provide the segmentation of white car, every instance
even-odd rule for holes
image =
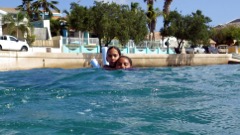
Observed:
[[[228,54],[228,45],[218,45],[217,48],[218,49],[218,53],[223,54]]]
[[[0,50],[4,50],[15,51],[28,51],[29,49],[29,44],[28,46],[27,42],[21,41],[16,38],[16,37],[8,35],[2,35],[4,36],[0,36]]]
[[[205,53],[205,49],[200,47],[196,47],[195,49],[194,47],[194,53],[200,54],[199,53],[201,54]]]
[[[193,48],[186,48],[185,50],[187,54],[201,54],[205,53],[205,49],[200,47],[197,47]]]

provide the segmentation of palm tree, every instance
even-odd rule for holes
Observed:
[[[167,18],[170,12],[170,6],[173,0],[165,0],[163,8],[164,20],[164,29],[166,29],[168,25],[167,20]]]
[[[135,12],[136,14],[137,12],[137,11],[139,8],[139,3],[135,2],[131,2],[131,11]]]
[[[158,16],[156,12],[155,12],[153,8],[154,4],[154,1],[157,1],[155,0],[144,0],[144,2],[147,2],[148,8],[148,10],[146,14],[148,19],[148,27],[150,32],[149,35],[149,40],[155,40],[155,34],[154,32],[156,27],[157,17]],[[153,34],[153,36],[151,39],[151,34]],[[158,10],[160,9],[155,9]]]
[[[170,10],[170,6],[173,0],[165,0],[163,8],[164,22],[164,28],[168,27],[167,26],[165,19],[166,19],[166,18],[169,14]],[[148,3],[147,4],[155,5],[154,4],[154,0],[145,0],[143,1]]]
[[[155,0],[144,0],[144,2],[147,2],[148,8],[148,10],[146,14],[148,19],[148,27],[150,32],[149,35],[149,40],[155,40],[155,33],[154,33],[156,26],[157,21],[157,17],[161,15],[162,14],[158,8],[154,9],[153,6],[154,8],[154,1],[157,1]],[[150,36],[153,35],[152,37]]]
[[[25,11],[26,11],[28,15],[30,18],[31,19],[32,19],[33,13],[32,14],[31,2],[34,0],[22,0],[22,5],[17,6],[16,10]]]
[[[35,14],[39,16],[38,17],[40,16],[38,15],[42,13],[43,15],[43,19],[45,19],[45,13],[48,13],[50,18],[51,18],[53,14],[52,11],[53,10],[58,11],[56,12],[60,12],[60,11],[55,5],[59,4],[58,3],[58,1],[52,1],[48,2],[47,0],[39,0],[35,1],[33,4],[32,2],[32,7]]]
[[[155,5],[154,4],[154,0],[145,0],[143,1],[148,3],[147,4]],[[155,1],[156,1],[157,0],[155,0]]]
[[[31,25],[28,20],[26,22],[25,19],[28,18],[27,14],[23,13],[25,12],[20,12],[18,13],[17,14],[15,19],[14,17],[15,15],[14,14],[10,14],[4,15],[2,20],[3,24],[6,24],[7,28],[9,34],[14,35],[18,38],[18,31],[20,30],[23,35],[26,33],[29,35],[30,33],[29,28],[31,28]]]
[[[163,8],[163,12],[167,15],[169,15],[170,10],[170,6],[173,0],[165,0]]]
[[[153,40],[154,42],[155,38],[155,33],[154,33],[156,26],[157,21],[157,17],[161,15],[162,13],[158,8],[154,9],[153,6],[154,5],[148,4],[148,10],[146,14],[148,19],[148,27],[150,32],[149,36],[149,40]],[[153,35],[152,37],[150,36]]]

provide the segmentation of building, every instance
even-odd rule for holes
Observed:
[[[3,35],[3,31],[2,26],[3,25],[2,22],[2,16],[7,14],[7,12],[3,10],[0,9],[0,36]]]
[[[36,39],[43,40],[51,39],[52,38],[50,28],[50,24],[49,17],[48,13],[43,13],[45,14],[41,14],[43,20],[32,22],[33,25],[35,29],[34,34],[35,36],[36,34]],[[19,10],[17,10],[14,8],[10,8],[0,7],[0,35],[7,34],[6,30],[4,30],[2,22],[2,16],[7,14],[10,13],[14,15],[14,17],[17,17],[17,13],[19,13]],[[57,19],[61,17],[62,15],[62,14],[54,10],[53,12],[52,10],[53,15],[52,17],[53,19]],[[28,21],[27,18],[23,22]],[[21,35],[21,33],[18,34]]]
[[[3,26],[5,25],[2,23],[2,17],[5,15],[10,14],[8,13],[13,14],[13,18],[17,18],[17,14],[20,12],[14,8],[6,8],[0,7],[0,35],[7,34],[8,34],[7,31],[8,30],[5,30]],[[25,18],[22,23],[25,23],[29,21],[27,20],[29,19]],[[17,33],[20,35],[21,35],[22,39],[23,37],[24,36],[20,34],[22,33]]]
[[[240,18],[236,19],[235,19],[225,24],[218,25],[214,28],[219,28],[229,26],[235,26],[240,27]]]

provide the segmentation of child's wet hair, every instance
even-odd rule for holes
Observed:
[[[129,62],[131,67],[132,67],[132,62],[131,58],[130,58],[127,56],[123,56],[125,55],[121,56],[120,56],[118,60],[121,58],[125,58],[128,59]],[[116,61],[116,63],[117,63],[117,62]]]
[[[121,56],[121,52],[119,48],[115,46],[112,46],[108,48],[107,53],[108,55],[108,52],[112,49],[118,50],[116,51],[120,54],[118,55]]]

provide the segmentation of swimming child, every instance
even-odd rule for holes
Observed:
[[[130,58],[126,56],[120,56],[116,63],[116,69],[127,69],[132,68],[132,62],[131,58]]]
[[[107,53],[106,59],[109,63],[109,65],[104,65],[103,68],[106,69],[111,69],[109,70],[114,69],[115,69],[116,63],[116,62],[119,58],[121,56],[121,52],[119,48],[114,46],[112,46],[108,48]]]

